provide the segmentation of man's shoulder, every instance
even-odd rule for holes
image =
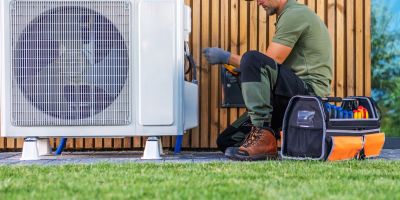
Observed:
[[[316,17],[316,16],[315,12],[310,9],[307,6],[300,4],[299,5],[293,6],[287,9],[280,17],[282,21],[288,21],[286,20],[295,21],[303,21],[305,22],[310,19],[308,18],[312,18]]]
[[[277,22],[277,28],[284,27],[291,27],[295,26],[296,27],[300,26],[307,27],[313,25],[311,24],[316,24],[320,23],[320,19],[316,14],[316,13],[304,5],[298,5],[300,6],[296,6],[288,8],[284,13],[282,13]]]

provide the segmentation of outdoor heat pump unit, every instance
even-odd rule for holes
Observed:
[[[191,9],[184,5],[184,0],[86,0],[79,1],[65,0],[1,0],[0,19],[1,113],[1,136],[6,137],[21,137],[25,138],[22,158],[30,156],[37,146],[40,152],[40,139],[52,137],[114,137],[137,136],[152,136],[181,135],[186,130],[198,126],[198,85],[184,80],[185,47],[191,30]]]

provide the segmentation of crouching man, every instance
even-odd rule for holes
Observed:
[[[272,128],[271,123],[276,112],[279,117],[273,120],[281,125],[283,114],[288,104],[288,100],[295,95],[315,95],[324,97],[330,95],[330,86],[332,78],[332,47],[328,31],[325,25],[315,13],[306,6],[298,3],[294,0],[257,0],[258,5],[263,7],[269,15],[277,15],[276,30],[274,37],[266,52],[249,51],[242,55],[236,55],[219,48],[204,48],[203,53],[210,64],[230,64],[240,69],[240,76],[242,93],[252,124],[251,131],[232,155],[233,159],[244,160],[260,160],[276,158],[277,154],[277,127]]]

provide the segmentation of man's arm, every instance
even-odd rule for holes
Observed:
[[[240,68],[241,55],[240,57],[240,55],[232,54],[231,55],[229,59],[229,63],[227,63],[236,67],[236,68]]]
[[[286,46],[275,42],[272,42],[269,46],[265,55],[275,60],[278,64],[282,64],[290,54],[292,50],[292,48]],[[229,64],[234,66],[238,68],[240,68],[241,55],[232,54],[231,55],[229,59]]]
[[[290,54],[292,50],[293,49],[289,47],[275,42],[272,42],[269,46],[266,53],[267,56],[275,60],[278,64],[282,64],[287,58]]]
[[[240,68],[240,63],[242,56],[240,55],[230,53],[219,48],[207,48],[203,50],[203,51],[208,61],[211,64],[227,63],[236,67],[236,68]],[[288,57],[292,50],[293,49],[289,47],[275,42],[272,42],[269,46],[266,53],[263,53],[267,56],[275,60],[278,64],[282,64],[286,59]]]

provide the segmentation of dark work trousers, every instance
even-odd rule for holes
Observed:
[[[230,146],[239,146],[246,136],[250,129],[248,125],[250,123],[257,127],[270,127],[277,133],[281,129],[285,111],[289,101],[294,95],[314,95],[312,88],[299,78],[289,67],[278,64],[271,58],[257,51],[249,51],[242,56],[240,65],[242,94],[248,111],[230,126],[221,133],[217,140],[218,147],[223,151]],[[241,123],[245,124],[242,127]]]

